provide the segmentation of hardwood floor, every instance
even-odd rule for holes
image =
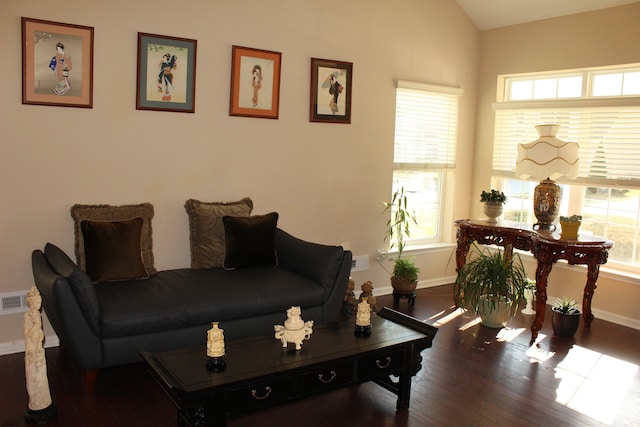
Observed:
[[[580,328],[573,340],[551,337],[550,314],[548,309],[538,346],[529,347],[531,317],[520,314],[501,332],[472,323],[472,318],[458,315],[452,308],[451,285],[418,290],[415,307],[409,307],[406,300],[401,300],[398,310],[440,327],[431,348],[423,352],[423,368],[413,380],[411,403],[409,411],[395,412],[395,396],[373,383],[363,384],[231,419],[230,427],[265,426],[291,427],[358,426],[387,427],[462,426],[640,426],[640,331],[595,319],[590,329]],[[78,370],[58,347],[46,350],[50,388],[59,413],[50,426],[176,426],[176,409],[141,364],[103,370],[100,374],[94,395],[83,396]],[[24,426],[23,414],[29,402],[24,380],[24,352],[0,357],[0,427]],[[392,306],[392,296],[380,296],[377,303]]]

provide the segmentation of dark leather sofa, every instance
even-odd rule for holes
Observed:
[[[111,282],[93,283],[62,250],[49,243],[41,250],[32,251],[32,264],[35,283],[42,296],[44,310],[64,349],[82,369],[84,386],[93,390],[99,369],[142,361],[139,355],[141,350],[153,352],[195,346],[206,347],[206,332],[214,321],[220,322],[226,341],[273,333],[273,325],[286,321],[286,310],[292,306],[300,306],[304,320],[313,320],[318,324],[336,321],[339,316],[350,273],[352,254],[339,246],[329,246],[303,241],[277,228],[276,236],[277,265],[271,265],[230,270],[219,268],[199,269],[185,268],[161,271],[146,279]]]

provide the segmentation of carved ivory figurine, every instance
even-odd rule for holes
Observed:
[[[212,322],[212,328],[208,330],[207,352],[207,356],[212,357],[220,357],[225,355],[224,332],[223,330],[219,328],[219,322]]]
[[[36,287],[32,286],[27,295],[27,303],[30,309],[25,313],[24,322],[25,354],[25,364],[26,386],[29,397],[28,407],[24,415],[25,420],[29,422],[43,423],[47,422],[55,416],[57,411],[55,405],[52,401],[48,381],[46,360],[43,345],[44,336],[40,311],[42,302],[42,298]]]
[[[212,328],[207,331],[207,359],[206,368],[212,371],[220,371],[226,368],[225,344],[224,341],[224,330],[219,328],[219,322],[212,322]]]
[[[301,311],[299,306],[293,306],[287,310],[287,319],[284,323],[284,325],[274,325],[275,334],[275,338],[281,340],[283,347],[287,347],[287,343],[295,343],[296,350],[301,350],[302,342],[309,339],[313,331],[313,320],[304,322],[300,316]]]
[[[368,302],[368,297],[364,297],[358,305],[357,309],[356,320],[354,330],[355,335],[360,336],[369,336],[371,333],[371,308]]]
[[[357,315],[356,316],[356,325],[361,326],[371,326],[371,309],[366,296],[358,305]]]

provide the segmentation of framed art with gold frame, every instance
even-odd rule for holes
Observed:
[[[93,108],[93,65],[94,31],[93,27],[62,23],[22,17],[22,104],[88,108]]]
[[[261,118],[278,119],[279,111],[279,100],[281,61],[282,53],[239,46],[232,46],[232,60],[230,106],[229,115]]]

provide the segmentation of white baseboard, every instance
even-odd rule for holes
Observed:
[[[15,341],[0,343],[0,356],[10,354],[19,353],[25,351],[25,343],[23,339]],[[59,339],[56,335],[53,335],[45,337],[45,343],[44,347],[46,348],[59,346]]]

